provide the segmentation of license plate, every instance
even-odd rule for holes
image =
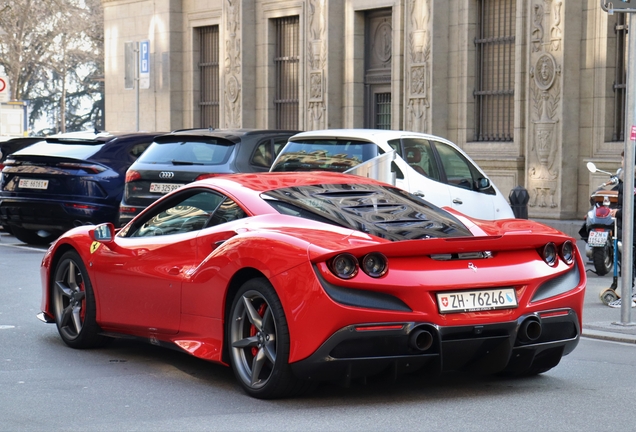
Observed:
[[[19,182],[19,186],[20,188],[29,189],[40,189],[44,190],[48,188],[48,184],[49,182],[48,180],[26,179],[20,179]]]
[[[165,194],[177,189],[181,187],[182,185],[183,184],[163,183],[151,183],[150,188],[150,192],[153,193],[158,193]]]
[[[589,232],[588,237],[588,245],[591,247],[600,247],[604,246],[607,242],[609,234],[609,231],[593,231],[595,230]]]
[[[516,291],[512,288],[499,288],[497,289],[451,292],[437,293],[438,306],[440,313],[469,312],[490,310],[512,308],[516,308],[518,305],[516,297]]]

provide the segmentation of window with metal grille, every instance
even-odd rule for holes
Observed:
[[[384,129],[389,130],[391,127],[391,93],[375,93],[376,127],[378,129]]]
[[[475,141],[512,141],[514,137],[514,100],[515,46],[515,30],[516,0],[479,0],[479,12],[478,35],[475,40],[476,52],[476,87],[474,92],[475,102]]]
[[[219,128],[219,123],[219,29],[217,25],[198,28],[200,45],[199,49],[200,53],[199,65],[200,85],[200,127],[208,127]]]
[[[615,14],[616,18],[614,29],[616,36],[615,69],[614,83],[613,85],[614,97],[613,104],[614,110],[612,132],[612,141],[624,141],[626,108],[626,78],[627,34],[628,30],[624,12]]]
[[[275,120],[277,128],[294,130],[299,128],[299,16],[293,16],[275,19],[275,32],[276,38],[274,63],[275,67],[275,77],[276,83],[274,104],[275,108]]]

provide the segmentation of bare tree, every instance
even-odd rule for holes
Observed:
[[[11,84],[11,99],[29,101],[30,110],[29,121],[31,128],[37,119],[48,119],[55,131],[82,130],[88,125],[100,128],[103,122],[103,12],[100,0],[4,0],[0,0],[0,35],[0,66],[3,66]]]

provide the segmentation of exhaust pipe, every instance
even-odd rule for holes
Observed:
[[[428,351],[426,350],[430,349],[433,343],[433,336],[429,331],[415,328],[410,334],[409,339],[409,346],[414,349],[421,352]]]
[[[536,317],[529,317],[524,320],[521,324],[518,333],[518,338],[523,342],[533,342],[540,338],[542,332],[542,328],[540,320]]]

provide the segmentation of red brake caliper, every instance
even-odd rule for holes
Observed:
[[[81,279],[81,283],[79,284],[79,288],[80,292],[84,292],[84,297],[81,302],[80,317],[83,323],[85,318],[86,308],[86,295],[85,290],[84,283],[83,279]]]
[[[261,304],[257,311],[257,312],[261,318],[265,315],[264,314],[266,307],[266,303],[262,303],[264,304]],[[252,324],[250,327],[250,336],[252,336],[256,335],[257,331],[256,327]],[[251,350],[252,356],[256,356],[258,351],[258,347],[252,347]]]

